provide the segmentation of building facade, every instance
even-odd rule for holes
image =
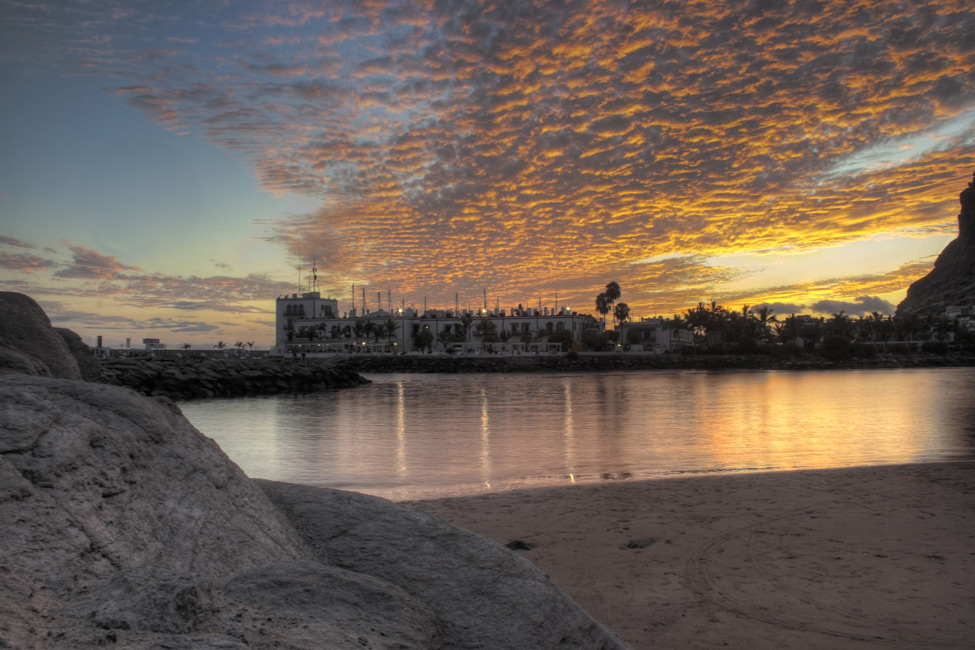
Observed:
[[[672,352],[679,352],[682,346],[694,346],[693,332],[685,328],[673,328],[662,316],[652,318],[642,318],[638,321],[621,323],[618,327],[621,345],[629,345],[631,349],[660,354]]]
[[[573,312],[568,308],[523,308],[484,310],[427,310],[421,313],[411,308],[339,313],[337,299],[321,297],[320,292],[306,292],[277,298],[274,354],[285,355],[324,353],[373,353],[396,354],[417,352],[483,354],[531,354],[565,352],[574,344],[580,343],[587,332],[602,333],[604,325],[590,315]]]

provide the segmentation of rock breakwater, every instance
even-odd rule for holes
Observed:
[[[221,397],[232,397],[318,391],[328,389],[354,387],[368,382],[351,367],[318,360],[296,361],[288,359],[185,359],[163,360],[138,358],[105,361],[101,363],[101,382],[130,388],[145,395],[181,400]]]

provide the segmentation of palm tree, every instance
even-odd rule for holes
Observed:
[[[492,342],[497,340],[496,331],[497,328],[494,322],[489,320],[486,318],[482,318],[478,323],[475,329],[485,342]]]
[[[616,304],[614,308],[614,320],[619,322],[621,324],[629,319],[630,311],[629,306],[625,303],[621,302]]]
[[[191,348],[191,344],[187,343],[185,343],[181,346],[183,350],[190,350]]]
[[[713,299],[704,308],[705,328],[709,345],[713,345],[723,340],[723,333],[726,328],[728,317],[727,311]],[[700,309],[701,303],[698,304]]]
[[[226,346],[226,344],[222,341],[218,341],[218,342],[214,347],[219,350],[223,350]]]
[[[380,338],[386,335],[386,327],[384,323],[371,323],[371,333],[373,334],[375,342],[379,342]]]
[[[354,324],[354,335],[356,338],[360,338],[368,334],[367,325],[368,325],[368,321],[361,319],[357,319]]]
[[[438,342],[442,347],[446,349],[447,343],[449,343],[451,338],[451,333],[448,327],[437,333],[436,338]]]
[[[364,326],[364,333],[363,331],[364,338],[368,338],[369,336],[374,334],[377,326],[375,322],[371,320],[366,320]],[[378,336],[376,340],[378,341]]]
[[[615,331],[616,321],[616,313],[614,308],[617,300],[619,300],[621,296],[621,289],[619,285],[616,281],[610,281],[605,288],[605,294],[609,311],[613,313],[613,326]]]
[[[800,322],[793,312],[790,316],[786,317],[782,323],[776,323],[775,328],[776,334],[780,342],[784,344],[790,343],[796,340],[800,337]]]
[[[465,342],[469,342],[469,332],[471,327],[473,323],[474,317],[470,313],[466,313],[460,317],[460,323],[465,335]]]
[[[771,336],[770,328],[772,323],[777,322],[777,318],[773,314],[773,310],[767,305],[763,305],[753,312],[753,314],[760,328],[760,333],[763,342],[768,343]]]
[[[826,328],[828,333],[850,339],[852,338],[853,323],[849,316],[842,310],[833,314],[827,323]]]
[[[393,317],[387,317],[383,324],[384,328],[387,338],[387,342],[391,342],[391,339],[396,336],[396,332],[399,327],[399,325]]]
[[[610,311],[609,300],[606,293],[601,293],[596,296],[595,303],[595,308],[598,313],[602,315],[604,327],[605,325],[605,317]]]

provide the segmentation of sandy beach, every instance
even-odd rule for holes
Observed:
[[[792,648],[800,649],[971,648],[975,633],[975,462],[942,463],[677,478],[648,481],[619,481],[415,502],[411,505],[504,544],[519,541],[520,553],[548,573],[553,581],[600,621],[612,628],[635,649]]]

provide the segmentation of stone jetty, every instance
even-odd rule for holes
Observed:
[[[125,386],[145,395],[181,400],[221,397],[235,397],[319,391],[329,389],[354,387],[368,382],[352,368],[325,360],[300,360],[267,358],[253,359],[224,359],[202,358],[167,359],[134,358],[102,361],[99,381],[109,384]]]

